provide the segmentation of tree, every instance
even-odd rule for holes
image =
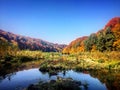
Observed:
[[[88,39],[84,41],[85,49],[85,51],[90,51],[92,49],[92,45],[90,43],[89,39]]]
[[[105,49],[106,51],[105,42],[105,38],[101,32],[98,37],[98,40],[96,46],[97,46],[97,50],[101,51],[102,53]]]
[[[104,35],[105,39],[105,43],[106,51],[112,51],[113,49],[113,45],[115,38],[113,34],[113,32],[112,32],[110,27],[108,27],[107,29],[106,27],[105,33],[105,37]]]
[[[11,43],[5,40],[4,38],[0,37],[0,59],[3,58],[5,58],[6,55],[10,55],[15,56],[17,51],[18,51],[18,47],[15,45],[14,45]]]
[[[115,26],[112,30],[115,37],[115,40],[113,46],[115,50],[120,51],[120,21],[119,23],[115,25]]]
[[[105,51],[109,51],[113,50],[114,37],[113,32],[112,32],[110,27],[106,28],[104,31],[100,32],[99,31],[98,37],[97,46],[97,50],[101,51],[101,52]]]
[[[91,34],[88,39],[87,38],[84,42],[86,52],[87,51],[91,51],[94,44],[95,46],[97,42],[97,38],[96,34]]]

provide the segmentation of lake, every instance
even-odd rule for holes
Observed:
[[[85,72],[77,72],[73,70],[62,71],[58,72],[58,74],[57,75],[53,75],[51,76],[47,73],[41,73],[43,72],[39,71],[39,68],[34,68],[32,69],[25,70],[14,72],[16,73],[11,73],[4,76],[5,77],[1,76],[0,77],[0,90],[21,90],[29,86],[29,85],[37,83],[41,81],[45,82],[51,80],[56,80],[57,78],[57,76],[65,78],[72,78],[74,80],[81,81],[83,84],[86,83],[88,84],[88,89],[86,90],[107,90],[106,84],[101,82],[98,78],[92,77],[89,73]],[[81,90],[85,90],[84,87],[80,87],[83,89]]]

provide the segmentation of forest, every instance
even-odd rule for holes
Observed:
[[[120,51],[120,17],[114,17],[116,18],[112,18],[105,26],[104,29],[98,31],[97,33],[93,33],[89,36],[84,36],[77,39],[71,42],[68,46],[63,49],[63,53],[77,53],[87,51],[92,52],[96,51],[105,52],[116,51]]]

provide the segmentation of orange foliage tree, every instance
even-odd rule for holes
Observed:
[[[118,23],[118,25],[117,23],[113,29],[112,29],[115,37],[115,41],[113,45],[115,49],[116,50],[120,51],[120,23]]]

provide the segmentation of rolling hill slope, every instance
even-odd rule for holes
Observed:
[[[75,40],[74,40],[67,46],[63,49],[63,53],[77,53],[87,51],[102,51],[100,52],[109,51],[120,51],[120,17],[115,17],[113,18],[107,23],[103,29],[98,31],[97,33],[93,33],[89,36],[86,36],[80,37]]]
[[[57,52],[55,51],[60,51],[67,45],[60,44],[56,44],[49,42],[39,39],[28,37],[20,35],[14,34],[10,32],[5,32],[7,31],[0,30],[0,39],[12,44],[18,46],[18,48],[22,50],[26,49],[33,50],[39,50],[47,52],[52,52],[50,51]]]

